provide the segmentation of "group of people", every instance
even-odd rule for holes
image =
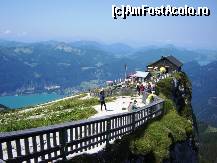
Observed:
[[[137,83],[136,88],[137,92],[139,96],[145,92],[150,93],[152,93],[154,91],[155,93],[156,89],[156,85],[154,83],[150,82],[145,82],[143,83],[139,84],[141,83]]]
[[[139,96],[142,95],[143,95],[142,100],[143,103],[147,104],[151,103],[154,99],[156,89],[156,85],[154,83],[150,82],[146,82],[140,83],[138,82],[136,86],[136,89]],[[101,111],[103,110],[103,106],[104,106],[106,111],[107,111],[107,109],[105,101],[105,93],[103,89],[102,89],[99,94],[99,99],[101,106]],[[128,110],[131,111],[137,108],[137,102],[135,99],[132,103],[131,101],[128,107]]]
[[[155,98],[156,95],[155,95],[153,90],[152,93],[148,93],[144,91],[142,101],[144,103],[147,105],[153,102]],[[134,102],[130,102],[128,107],[128,111],[132,111],[138,109],[137,102],[135,99]]]
[[[140,83],[138,82],[136,86],[136,89],[139,96],[141,95],[143,96],[142,98],[142,102],[148,105],[149,104],[154,101],[154,97],[157,95],[155,95],[156,89],[156,85],[154,83],[150,82],[146,82]],[[130,102],[129,107],[128,105],[128,110],[131,111],[137,108],[137,102],[135,99],[134,102]]]

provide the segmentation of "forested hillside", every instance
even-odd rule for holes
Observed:
[[[217,56],[217,52],[213,51],[206,51],[202,52],[188,50],[170,45],[162,47],[156,47],[154,46],[138,48],[133,48],[127,45],[119,43],[110,45],[102,44],[97,42],[83,41],[68,43],[52,41],[33,43],[25,43],[5,41],[0,41],[0,95],[27,93],[34,93],[40,91],[47,91],[46,88],[51,88],[57,86],[63,91],[70,89],[79,89],[77,90],[88,88],[88,86],[101,84],[106,80],[114,80],[124,76],[124,65],[127,64],[128,72],[131,72],[137,70],[144,70],[146,65],[164,55],[173,55],[184,62],[188,62],[194,60],[201,62],[208,62],[212,60]],[[208,52],[213,55],[207,55]]]

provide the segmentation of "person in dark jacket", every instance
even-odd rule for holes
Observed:
[[[149,81],[147,88],[147,92],[150,93],[151,93],[151,85]]]
[[[141,84],[137,83],[136,88],[137,91],[139,96],[140,96],[140,85]]]
[[[108,110],[106,109],[105,98],[105,94],[103,90],[101,92],[100,90],[100,95],[99,95],[101,106],[101,112],[102,110],[103,104],[105,106],[105,110]]]

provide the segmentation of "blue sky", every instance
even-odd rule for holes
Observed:
[[[108,0],[104,1],[100,0],[36,0],[4,0],[0,2],[0,39],[4,39],[20,41],[36,41],[55,40],[64,41],[87,40],[92,40],[107,43],[122,42],[134,46],[160,45],[163,44],[173,44],[184,47],[201,48],[213,48],[217,49],[217,0],[208,0],[204,1],[200,0],[183,0],[180,2],[175,2],[171,0],[158,1],[156,0],[121,0],[123,1]],[[143,4],[150,6],[173,5],[178,7],[186,5],[195,7],[202,6],[206,6],[210,8],[211,12],[211,16],[207,17],[129,17],[125,20],[119,19],[115,21],[112,17],[112,4],[118,5],[125,4],[140,6]]]

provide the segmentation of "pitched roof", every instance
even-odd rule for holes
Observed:
[[[152,66],[154,64],[158,62],[162,59],[164,59],[164,58],[168,60],[172,63],[178,67],[180,67],[184,64],[181,62],[173,56],[171,55],[166,57],[162,56],[161,59],[150,64],[147,66]]]
[[[180,67],[184,64],[181,62],[173,56],[172,55],[170,56],[164,57],[174,64],[179,67]]]

